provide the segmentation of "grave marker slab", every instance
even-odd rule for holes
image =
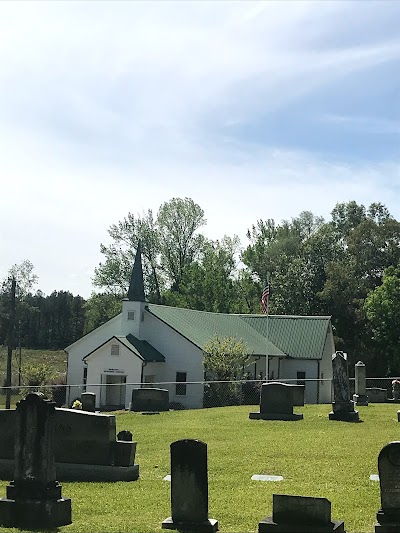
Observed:
[[[381,533],[392,533],[400,531],[400,441],[395,441],[383,447],[378,457],[378,464],[381,499],[381,507],[378,511],[377,516],[377,523],[375,526],[375,531]]]
[[[334,401],[332,405],[333,410],[329,414],[329,420],[337,420],[351,422],[359,422],[359,412],[354,410],[354,402],[350,400],[350,391],[348,367],[347,359],[343,352],[337,351],[332,358],[332,363],[333,377],[332,381],[334,394]]]
[[[261,533],[279,532],[286,533],[315,533],[344,532],[344,521],[331,521],[331,505],[330,501],[324,498],[314,498],[310,497],[281,495],[273,494],[273,511],[272,515],[259,522],[258,532]]]
[[[173,442],[170,447],[171,455],[171,516],[162,522],[162,528],[198,532],[209,532],[213,533],[219,529],[217,520],[208,518],[208,483],[207,460],[207,445],[201,441],[188,439]]]
[[[262,384],[261,390],[260,411],[259,413],[253,412],[249,413],[249,419],[276,420],[280,420],[291,421],[303,419],[303,414],[293,414],[293,408],[294,404],[293,399],[293,385],[276,382]]]
[[[258,474],[254,474],[253,476],[252,474],[251,480],[256,481],[266,481],[270,482],[281,481],[284,479],[283,476],[277,475],[268,475]]]
[[[54,451],[55,403],[44,399],[37,393],[29,393],[26,398],[18,402],[16,410],[14,480],[6,487],[6,498],[0,499],[0,525],[7,527],[14,527],[32,529],[44,529],[55,528],[72,523],[71,514],[71,500],[62,498],[61,493],[61,486],[56,480],[55,456]]]
[[[130,406],[130,411],[141,412],[152,412],[169,411],[169,393],[168,389],[154,388],[143,388],[139,389],[133,389]]]

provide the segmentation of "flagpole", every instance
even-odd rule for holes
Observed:
[[[269,293],[268,295],[267,306],[267,310],[266,315],[267,313],[266,324],[266,354],[265,373],[265,381],[267,382],[269,375],[268,347],[269,345]],[[267,281],[268,291],[269,289],[269,282],[270,274],[271,273],[267,272]]]

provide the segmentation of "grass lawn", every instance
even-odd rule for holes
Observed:
[[[219,520],[220,532],[255,532],[261,519],[272,513],[272,493],[324,497],[332,502],[332,519],[344,519],[347,533],[374,532],[375,515],[380,505],[379,482],[369,481],[370,474],[377,473],[377,459],[382,446],[399,438],[400,425],[397,421],[397,407],[386,404],[374,404],[358,408],[363,423],[356,424],[327,420],[331,405],[308,405],[295,411],[304,413],[304,420],[293,422],[249,420],[248,413],[256,409],[252,406],[231,407],[170,412],[152,416],[144,416],[139,413],[122,412],[117,414],[117,430],[130,429],[138,443],[137,462],[140,466],[140,480],[128,483],[63,483],[63,496],[72,498],[73,524],[59,529],[66,532],[161,532],[161,521],[170,515],[170,483],[161,479],[170,472],[169,444],[175,440],[186,438],[200,439],[208,443],[209,493],[209,517]],[[250,479],[253,474],[272,474],[285,476],[283,482],[257,482]],[[0,481],[0,497],[5,497],[6,482]]]

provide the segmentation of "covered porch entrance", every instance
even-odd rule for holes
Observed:
[[[112,410],[125,409],[126,385],[127,376],[119,374],[101,374],[101,380],[100,403],[100,408],[108,410]]]

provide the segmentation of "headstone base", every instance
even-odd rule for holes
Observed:
[[[346,412],[337,411],[335,412],[333,411],[329,413],[329,420],[334,420],[350,422],[359,422],[359,415],[358,411]]]
[[[267,533],[271,532],[278,533],[329,533],[334,532],[341,533],[345,533],[344,525],[344,521],[333,521],[326,525],[312,525],[306,524],[302,525],[297,522],[296,524],[290,523],[275,523],[273,520],[272,515],[259,522],[258,531],[260,533]]]
[[[162,529],[173,529],[181,531],[191,532],[208,533],[215,533],[218,529],[218,521],[214,519],[208,519],[207,521],[199,523],[198,522],[194,523],[186,522],[179,522],[173,521],[172,516],[162,522]]]
[[[400,530],[400,524],[393,524],[387,523],[389,524],[383,524],[377,523],[375,526],[375,532],[384,533],[398,533]]]
[[[377,531],[380,533],[394,533],[400,531],[400,511],[395,511],[391,513],[383,511],[381,508],[377,513],[377,522],[375,526],[375,532]]]
[[[358,406],[368,406],[368,396],[366,395],[362,395],[354,394],[353,397],[353,402]]]
[[[292,414],[274,413],[270,413],[252,412],[248,414],[250,419],[274,420],[292,421],[301,420],[303,419],[303,414]]]
[[[128,466],[119,466],[79,464],[69,463],[56,463],[56,473],[58,481],[91,481],[104,482],[127,481],[136,481],[139,477],[139,464]],[[9,459],[0,459],[0,479],[8,481],[14,478],[14,461]]]
[[[3,498],[0,501],[0,526],[7,527],[34,529],[52,529],[61,526],[72,524],[71,509],[71,499],[45,500],[14,500]]]

